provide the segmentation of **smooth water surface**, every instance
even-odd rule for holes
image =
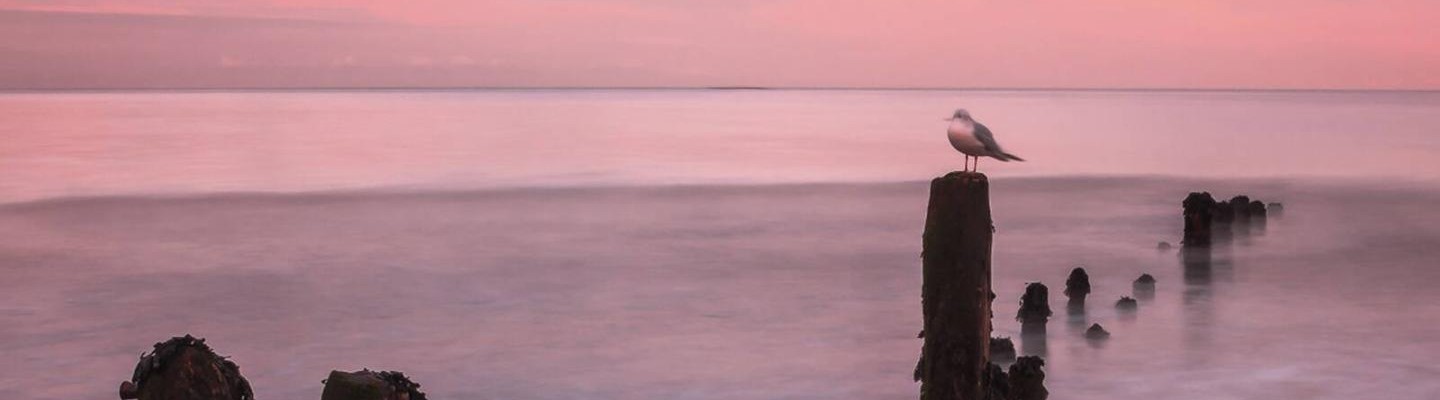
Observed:
[[[1024,353],[1044,354],[1052,399],[1427,399],[1439,392],[1440,306],[1440,213],[1440,166],[1440,95],[1424,93],[657,91],[538,91],[0,93],[0,366],[0,399],[112,398],[143,350],[172,335],[194,333],[237,362],[261,399],[315,399],[330,369],[397,369],[417,379],[435,399],[757,399],[914,398],[919,390],[910,377],[920,348],[920,242],[928,179],[960,165],[941,135],[949,109],[963,105],[996,130],[1002,143],[1029,163],[981,162],[993,182],[996,336],[1018,336],[1016,301],[1026,281],[1049,283],[1055,315],[1045,341],[1019,341]],[[1180,236],[1179,202],[1192,189],[1285,202],[1286,213],[1259,232],[1188,266],[1155,243]],[[1067,271],[1082,264],[1096,289],[1084,315],[1068,316],[1060,294]],[[1112,305],[1142,272],[1159,278],[1158,293],[1133,316],[1117,315]],[[1079,333],[1098,321],[1114,334],[1105,344],[1086,343]]]
[[[40,203],[0,209],[0,259],[8,277],[0,282],[0,352],[9,355],[0,370],[0,397],[54,399],[110,397],[151,342],[182,333],[201,335],[239,363],[261,399],[316,399],[329,369],[383,368],[405,370],[438,398],[553,399],[570,398],[629,399],[914,398],[918,388],[909,380],[919,349],[919,233],[923,223],[925,184],[528,190],[466,193],[236,196],[184,199],[96,199]],[[1440,221],[1431,208],[1440,198],[1434,190],[1341,187],[1267,182],[1015,178],[994,183],[996,335],[1016,336],[1015,301],[1028,280],[1049,283],[1055,311],[1046,342],[1022,342],[1023,351],[1047,355],[1048,386],[1058,399],[1355,398],[1424,399],[1440,390],[1434,358],[1440,354],[1440,295],[1435,291]],[[1179,199],[1194,187],[1288,201],[1286,215],[1202,268],[1183,266],[1174,252],[1156,251],[1155,242],[1179,236]],[[1059,292],[1070,267],[1086,265],[1096,288],[1084,317],[1067,317]],[[1159,278],[1158,293],[1132,318],[1120,318],[1111,307],[1141,272]],[[1104,324],[1115,336],[1101,347],[1078,337],[1087,323]]]
[[[458,90],[450,91],[132,92],[0,93],[0,203],[69,196],[235,192],[299,192],[369,188],[436,190],[539,186],[917,181],[960,166],[962,161],[945,139],[945,120],[954,108],[963,107],[993,129],[1004,148],[1029,160],[1024,163],[981,162],[981,169],[992,175],[1165,175],[1195,177],[1270,177],[1325,176],[1440,181],[1440,92],[839,91],[741,90]]]

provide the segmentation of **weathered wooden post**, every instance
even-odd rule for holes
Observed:
[[[1088,274],[1083,267],[1075,267],[1067,278],[1064,293],[1067,296],[1069,308],[1071,313],[1078,311],[1083,313],[1083,308],[1086,298],[1091,291],[1091,286],[1089,281]],[[1074,309],[1078,306],[1079,310]]]
[[[1234,224],[1236,217],[1235,205],[1227,201],[1220,201],[1212,208],[1211,215],[1211,242],[1214,244],[1229,244],[1233,241],[1235,229]]]
[[[1252,200],[1247,206],[1247,212],[1249,220],[1256,233],[1263,235],[1267,229],[1268,223],[1267,207],[1265,203],[1258,200]]]
[[[1213,197],[1207,192],[1191,192],[1182,203],[1184,210],[1184,233],[1182,245],[1187,248],[1210,248],[1212,235],[1211,229],[1212,221],[1212,215],[1216,207],[1216,203]]]
[[[401,372],[391,371],[371,371],[367,369],[353,372],[332,371],[325,380],[321,400],[426,400],[426,395],[419,390],[420,385],[412,381]]]
[[[1043,383],[1045,376],[1043,370],[1044,360],[1037,356],[1020,357],[1009,369],[1009,392],[1006,400],[1046,400],[1049,393]]]
[[[923,270],[922,305],[924,342],[920,359],[915,372],[915,379],[921,382],[921,400],[980,400],[989,397],[989,351],[991,327],[991,249],[993,230],[989,201],[988,179],[984,174],[969,172],[954,172],[932,180],[922,248]]]
[[[1233,209],[1234,220],[1233,225],[1236,238],[1246,238],[1250,235],[1251,225],[1249,209],[1249,205],[1251,201],[1249,197],[1245,195],[1238,195],[1231,198],[1229,202]]]
[[[1038,355],[1043,356],[1048,354],[1048,343],[1047,325],[1049,317],[1054,314],[1048,303],[1048,288],[1041,282],[1032,282],[1027,284],[1025,291],[1020,300],[1020,306],[1016,317],[1021,324],[1022,353],[1028,355]]]
[[[1140,300],[1150,300],[1154,298],[1156,285],[1156,280],[1151,274],[1143,274],[1132,283],[1133,294]]]

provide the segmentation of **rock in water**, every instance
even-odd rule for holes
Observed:
[[[224,357],[218,355],[205,344],[203,339],[187,335],[155,344],[153,352],[141,356],[131,380],[120,384],[120,399],[159,400],[253,400],[253,393],[247,380],[240,374],[238,366]]]
[[[1087,272],[1083,267],[1078,267],[1073,269],[1067,279],[1064,293],[1072,303],[1083,303],[1088,295],[1091,291],[1091,287]]]
[[[1044,360],[1039,357],[1031,356],[1025,356],[1019,358],[1009,369],[1009,400],[1045,400],[1048,396],[1048,391],[1044,385],[1045,374],[1043,370]]]
[[[1109,339],[1110,333],[1103,328],[1100,324],[1096,323],[1091,326],[1085,333],[1085,338],[1092,340],[1100,340]]]
[[[403,373],[391,371],[371,371],[367,369],[353,372],[332,371],[329,376],[324,382],[325,386],[322,395],[322,400],[426,400],[425,394],[419,391],[420,385],[405,377]]]
[[[1156,245],[1157,250],[1164,251],[1170,250],[1172,247],[1171,243],[1167,241],[1161,241]]]

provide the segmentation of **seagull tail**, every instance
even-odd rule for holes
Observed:
[[[1002,152],[1001,155],[1008,159],[1005,161],[1009,161],[1011,160],[1024,162],[1025,160],[1013,154],[1007,153]]]

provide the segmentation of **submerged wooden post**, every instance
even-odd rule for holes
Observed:
[[[991,328],[991,248],[993,231],[988,192],[988,179],[984,174],[969,172],[953,172],[931,181],[930,196],[923,238],[923,276],[922,299],[924,341],[920,360],[915,371],[915,379],[921,382],[921,400],[984,400],[989,394],[989,347]]]

